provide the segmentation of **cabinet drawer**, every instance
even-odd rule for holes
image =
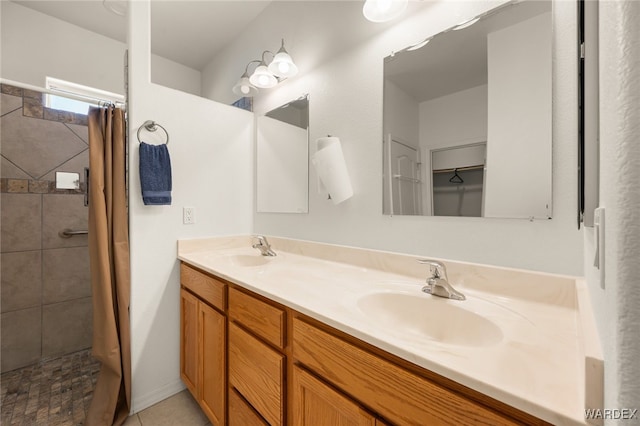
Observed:
[[[231,389],[229,392],[228,404],[229,412],[228,426],[269,426],[252,407],[247,404],[243,399],[235,390]]]
[[[284,344],[285,312],[282,310],[238,290],[231,288],[229,290],[229,315],[231,319],[240,323],[250,330],[278,348],[284,348]]]
[[[279,353],[249,334],[233,323],[229,323],[228,352],[228,375],[230,385],[236,388],[241,395],[273,426],[283,425],[284,410],[283,399],[284,356]]]
[[[516,425],[515,421],[411,372],[298,319],[294,319],[293,328],[293,355],[295,360],[300,362],[348,394],[365,403],[372,409],[393,423],[407,425],[428,425],[451,424],[462,425],[475,424],[498,425]]]
[[[225,292],[226,284],[183,263],[181,263],[180,281],[183,286],[196,294],[203,300],[220,310],[224,311],[226,307],[225,300]]]

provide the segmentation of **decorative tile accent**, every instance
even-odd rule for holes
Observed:
[[[76,114],[72,112],[61,110],[50,109],[45,107],[44,110],[44,119],[47,120],[56,121],[66,123],[74,123],[75,117]]]
[[[33,99],[39,101],[41,105],[43,100],[44,94],[38,91],[31,90],[27,89],[23,89],[23,96],[24,98]]]
[[[0,84],[0,92],[3,94],[8,94],[10,95],[22,97],[23,95],[23,89],[13,86],[5,84]]]
[[[29,192],[29,180],[23,179],[7,179],[6,189],[8,193],[25,193]]]
[[[91,356],[90,350],[84,350],[55,359],[48,360],[25,368],[4,373],[0,378],[2,393],[2,411],[1,424],[12,425],[54,426],[65,425],[79,426],[84,424],[85,419],[97,380],[101,364]]]
[[[41,101],[37,99],[23,98],[23,115],[27,117],[38,118],[44,118],[44,108],[42,105]]]
[[[30,180],[29,182],[28,189],[30,193],[48,193],[50,188],[50,182],[45,180]]]
[[[0,178],[0,193],[25,193],[40,194],[56,194],[61,195],[65,194],[69,195],[80,194],[84,194],[86,186],[85,182],[80,182],[80,189],[57,189],[55,182],[56,181],[46,180]]]

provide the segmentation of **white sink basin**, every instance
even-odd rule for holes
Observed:
[[[235,266],[244,267],[257,267],[266,265],[272,261],[273,257],[263,256],[259,254],[252,255],[244,254],[235,254],[233,255],[227,256],[228,261]]]
[[[370,293],[359,298],[357,305],[360,311],[382,328],[394,334],[430,339],[445,344],[476,347],[489,346],[499,343],[503,337],[502,331],[496,324],[480,315],[465,308],[469,301],[459,301],[446,299],[419,293],[417,288],[416,293],[386,292]]]

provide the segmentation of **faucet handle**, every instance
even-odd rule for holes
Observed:
[[[432,278],[438,278],[447,279],[447,274],[445,265],[439,261],[428,259],[417,259],[417,262],[421,264],[428,264],[430,267],[430,273],[432,274]]]
[[[266,246],[269,244],[268,243],[265,236],[260,235],[253,235],[252,238],[253,241],[256,241],[253,245],[254,248],[257,248],[257,246]]]

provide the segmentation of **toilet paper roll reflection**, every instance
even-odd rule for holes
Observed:
[[[329,194],[334,204],[340,203],[353,196],[353,191],[341,147],[340,140],[335,137],[326,137],[317,140],[318,151],[313,155],[312,160],[317,172],[319,178]]]

